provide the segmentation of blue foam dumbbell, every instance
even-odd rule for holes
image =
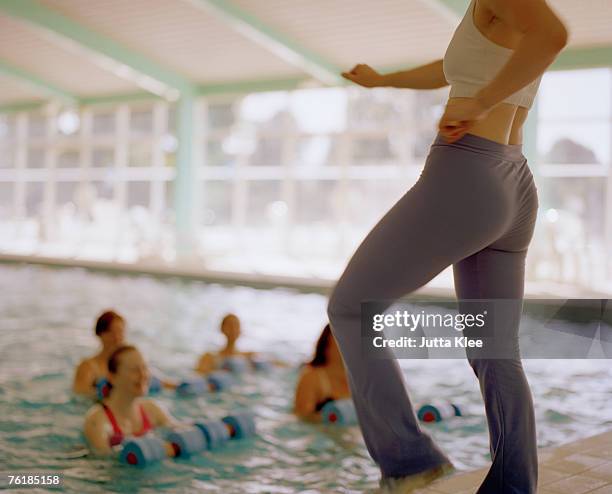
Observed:
[[[209,420],[196,423],[195,425],[201,432],[206,442],[207,449],[212,450],[216,449],[230,439],[230,431],[224,422],[217,420]]]
[[[100,401],[108,396],[110,392],[111,386],[110,382],[105,378],[101,378],[96,381],[95,385],[96,391],[96,396]]]
[[[176,388],[176,393],[181,396],[189,396],[200,395],[206,393],[209,389],[209,384],[207,380],[202,378],[195,378],[182,381]]]
[[[273,368],[272,363],[266,360],[258,359],[254,359],[250,362],[252,362],[253,368],[257,371],[261,371],[265,372],[269,371]]]
[[[221,391],[226,390],[234,384],[235,380],[231,373],[224,371],[217,371],[211,372],[208,376],[208,383],[212,391]]]
[[[149,394],[155,394],[161,392],[162,388],[162,384],[160,379],[155,376],[151,375],[149,382]]]
[[[176,393],[181,396],[192,396],[201,395],[211,391],[216,392],[228,389],[235,382],[232,374],[226,371],[217,371],[211,373],[205,378],[198,377],[182,381],[176,388]]]
[[[350,399],[345,399],[341,400],[334,400],[329,402],[324,405],[321,411],[322,413],[323,422],[330,424],[347,425],[353,425],[358,423],[357,416],[353,401]]]
[[[120,454],[120,462],[140,467],[144,467],[158,461],[164,459],[167,455],[164,441],[152,434],[149,434],[144,436],[127,440],[124,444]]]
[[[247,371],[249,367],[248,360],[242,356],[231,356],[227,357],[222,361],[221,366],[222,369],[233,373],[243,373]]]
[[[463,415],[458,405],[447,403],[437,403],[435,404],[426,404],[420,407],[417,413],[419,419],[424,422],[439,422],[445,419]]]
[[[244,439],[256,435],[256,426],[254,416],[251,412],[239,412],[228,416],[220,420],[211,420],[200,422],[195,424],[202,432],[208,445],[208,449],[216,449],[230,439]]]
[[[230,433],[232,438],[241,439],[254,436],[256,433],[256,426],[253,414],[249,412],[239,412],[232,415],[228,415],[221,420],[233,430]]]
[[[200,428],[196,426],[193,426],[188,428],[173,430],[167,435],[166,439],[173,447],[177,457],[188,457],[195,453],[202,451],[208,447],[207,440]]]

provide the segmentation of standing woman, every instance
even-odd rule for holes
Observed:
[[[384,75],[361,63],[342,76],[366,87],[386,86],[415,89],[432,89],[450,85],[450,96],[422,172],[416,184],[386,213],[357,249],[331,295],[327,310],[333,331],[347,368],[351,390],[368,450],[381,469],[381,492],[406,492],[425,485],[452,469],[449,459],[419,426],[399,367],[390,349],[386,359],[367,359],[362,356],[360,336],[360,302],[371,300],[391,302],[420,288],[452,263],[458,299],[515,299],[520,301],[508,329],[516,343],[524,290],[525,257],[534,229],[538,204],[537,191],[526,159],[522,153],[522,127],[537,91],[542,74],[567,43],[568,31],[544,0],[472,0],[442,59],[407,71]],[[479,381],[486,407],[491,445],[492,465],[478,492],[482,494],[535,494],[537,482],[537,458],[535,424],[531,393],[518,355],[511,359],[468,358]]]

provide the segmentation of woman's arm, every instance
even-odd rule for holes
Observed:
[[[91,448],[96,454],[107,455],[111,453],[112,449],[109,443],[108,435],[106,429],[106,419],[103,413],[100,412],[100,407],[96,404],[86,415],[84,426],[84,434]]]
[[[317,389],[319,384],[316,373],[310,369],[304,369],[299,379],[296,389],[294,404],[294,413],[304,420],[312,422],[321,422],[321,414],[315,410],[317,401]]]
[[[216,357],[211,353],[206,353],[201,356],[198,362],[195,369],[197,373],[206,374],[216,369]]]
[[[441,59],[427,64],[403,71],[382,75],[382,81],[381,86],[398,88],[421,89],[437,89],[448,85],[443,70],[443,60]]]
[[[145,399],[142,403],[154,427],[177,427],[181,424],[169,413],[165,407],[153,400],[149,399]]]
[[[96,376],[91,363],[88,361],[84,361],[79,364],[75,373],[73,384],[73,392],[77,394],[85,395],[91,398],[96,398],[97,394],[97,391],[94,385]]]
[[[506,0],[480,0],[489,9],[507,24],[523,33],[521,40],[514,52],[502,69],[490,83],[479,91],[475,96],[480,105],[486,109],[492,108],[507,97],[524,87],[539,77],[552,62],[567,43],[568,33],[564,25],[549,7],[544,0],[514,0],[510,3]]]
[[[348,72],[343,72],[342,76],[364,87],[390,87],[414,89],[434,89],[443,87],[448,85],[443,72],[443,60],[441,59],[430,63],[407,70],[386,74],[380,74],[369,66],[365,64],[359,64],[355,66]]]

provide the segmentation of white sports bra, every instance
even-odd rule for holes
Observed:
[[[473,19],[475,4],[475,0],[471,0],[465,15],[456,29],[443,58],[443,69],[445,77],[451,87],[449,97],[473,97],[482,87],[487,85],[498,73],[512,55],[513,50],[494,43],[483,35],[476,26]],[[515,93],[505,98],[502,102],[530,108],[537,92],[542,76],[541,74],[537,79]]]

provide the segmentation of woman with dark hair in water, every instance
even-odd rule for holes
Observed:
[[[108,369],[108,379],[111,385],[110,393],[102,402],[91,407],[86,416],[84,426],[84,434],[90,445],[97,453],[106,454],[110,453],[113,447],[121,444],[127,436],[142,436],[156,427],[174,425],[176,421],[153,400],[144,398],[148,391],[150,375],[147,365],[137,348],[130,345],[124,345],[116,349],[110,356],[107,363]]]
[[[97,397],[96,383],[99,379],[106,378],[108,374],[108,369],[107,364],[109,356],[124,343],[125,327],[126,326],[125,319],[119,314],[113,310],[107,310],[100,315],[96,321],[95,328],[95,334],[100,340],[102,346],[99,352],[94,356],[84,359],[78,366],[75,372],[73,383],[73,391],[78,394],[85,395],[93,398]]]
[[[294,412],[303,419],[311,421],[319,421],[321,417],[321,410],[326,403],[333,400],[350,398],[350,392],[343,362],[334,337],[333,337],[328,323],[323,330],[317,342],[314,355],[311,361],[306,364],[301,373],[296,390]]]
[[[97,354],[81,361],[76,370],[73,381],[73,392],[96,399],[98,398],[98,394],[97,383],[102,379],[107,379],[109,372],[108,362],[111,355],[119,348],[125,346],[126,319],[114,310],[106,310],[97,318],[95,326],[95,334],[100,340],[102,347]],[[170,381],[158,377],[157,380],[162,387],[170,389],[174,389],[177,385]]]

